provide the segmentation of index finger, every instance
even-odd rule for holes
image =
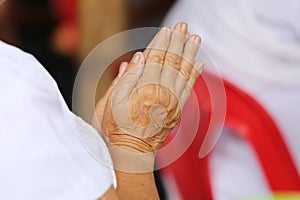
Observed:
[[[171,30],[169,27],[163,27],[157,34],[151,43],[151,46],[147,49],[146,54],[147,52],[147,57],[145,63],[145,67],[142,75],[137,85],[138,86],[148,83],[159,83],[159,80],[166,51],[169,45]]]

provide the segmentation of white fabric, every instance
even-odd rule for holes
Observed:
[[[189,24],[190,32],[199,34],[202,38],[204,46],[221,71],[223,77],[242,89],[255,98],[272,116],[282,132],[298,170],[300,173],[300,134],[299,129],[300,109],[299,105],[300,99],[300,28],[299,24],[300,14],[300,1],[296,0],[220,0],[178,0],[165,19],[164,25],[173,25],[178,21],[185,21]],[[215,199],[240,199],[251,196],[264,195],[270,191],[259,170],[259,164],[256,160],[250,147],[243,145],[235,137],[224,136],[218,144],[212,160],[212,180]],[[205,69],[209,71],[209,66]]]
[[[14,47],[8,45],[0,41],[0,164],[0,199],[28,199],[32,200],[49,199],[73,199],[96,199],[102,196],[114,182],[111,169],[111,160],[107,149],[102,139],[96,134],[95,130],[70,112],[64,102],[55,82],[34,57]]]

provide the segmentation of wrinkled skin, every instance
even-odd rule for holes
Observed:
[[[130,63],[122,63],[118,77],[116,78],[107,92],[100,100],[97,105],[93,124],[97,129],[103,130],[105,135],[108,146],[113,145],[131,152],[141,152],[145,153],[154,152],[159,148],[169,133],[176,125],[179,121],[181,116],[181,111],[189,96],[192,88],[200,74],[204,65],[201,61],[193,62],[200,46],[200,40],[199,36],[195,35],[190,36],[187,30],[187,25],[183,23],[175,26],[174,31],[167,27],[163,28],[155,37],[144,52],[135,54]]]

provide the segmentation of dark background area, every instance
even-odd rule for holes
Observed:
[[[54,78],[56,81],[69,107],[71,107],[72,97],[72,91],[74,79],[78,66],[77,59],[78,55],[73,53],[70,54],[57,51],[53,46],[53,35],[63,19],[60,8],[55,7],[54,1],[46,0],[9,0],[0,6],[0,39],[6,42],[17,46],[23,50],[34,55]],[[155,27],[160,26],[161,22],[167,11],[174,2],[176,0],[142,0],[126,0],[126,6],[127,20],[125,30],[140,27]],[[69,1],[75,4],[76,1]]]
[[[72,47],[71,51],[59,51],[55,46],[55,42],[54,38],[58,28],[65,26],[64,32],[68,31],[69,24],[64,22],[63,16],[66,11],[70,19],[70,13],[77,13],[77,11],[70,10],[78,5],[71,7],[67,7],[63,9],[59,7],[59,1],[41,0],[9,0],[0,6],[0,40],[16,46],[27,52],[33,54],[57,82],[59,88],[69,107],[71,108],[72,102],[72,90],[78,64],[78,51],[73,49],[77,46]],[[123,29],[125,30],[133,28],[144,27],[159,27],[165,15],[175,0],[126,0],[126,23]],[[164,189],[158,174],[155,172],[156,181],[161,199],[165,199],[165,194]],[[75,3],[77,1],[67,0],[67,3]],[[59,43],[68,42],[63,39]],[[73,20],[77,20],[77,17],[73,16]],[[73,30],[74,36],[76,39],[76,34]]]

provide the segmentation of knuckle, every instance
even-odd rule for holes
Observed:
[[[185,60],[182,60],[179,73],[187,80],[189,79],[191,71],[193,67],[193,65]]]
[[[182,58],[183,61],[181,62],[184,62],[192,66],[194,64],[192,64],[194,61],[195,55],[191,53],[187,52],[186,51],[183,55],[183,60]]]
[[[179,76],[180,74],[185,80],[189,80],[190,73],[188,71],[184,70],[180,70],[179,72]]]
[[[176,69],[179,69],[180,67],[181,58],[180,56],[169,52],[169,54],[168,52],[166,57],[165,64],[166,65],[167,65]]]
[[[160,51],[155,51],[157,52],[150,53],[148,57],[148,63],[155,64],[163,64],[164,60],[164,53]]]

